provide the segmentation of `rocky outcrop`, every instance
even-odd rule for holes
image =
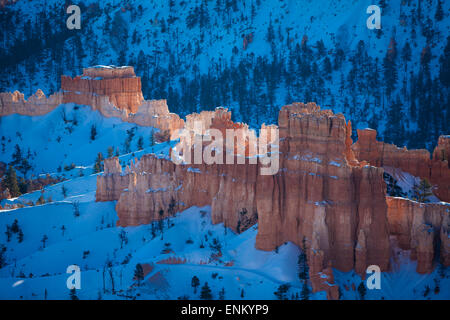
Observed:
[[[155,140],[162,141],[167,140],[171,134],[184,127],[184,122],[178,115],[169,112],[166,100],[144,100],[141,90],[141,83],[140,78],[135,76],[133,67],[104,67],[85,68],[82,75],[74,78],[66,76],[61,76],[61,90],[47,98],[40,89],[26,101],[23,94],[17,91],[13,93],[0,93],[0,117],[16,113],[18,114],[34,116],[47,114],[63,103],[73,103],[90,106],[94,110],[98,110],[104,117],[116,117],[125,122],[135,123],[141,126],[150,126],[159,129]]]
[[[61,76],[61,88],[63,92],[63,103],[74,103],[91,106],[94,110],[98,110],[104,117],[117,117],[122,119],[122,121],[134,123],[143,126],[151,126],[160,129],[162,136],[169,137],[171,133],[175,132],[184,126],[184,122],[178,115],[169,112],[166,100],[144,100],[141,89],[141,83],[140,78],[135,76],[133,67],[96,67],[83,69],[83,74],[74,78],[66,76]]]
[[[139,162],[132,162],[123,173],[115,159],[106,165],[105,174],[98,177],[98,201],[118,200],[116,207],[119,217],[118,224],[122,226],[144,224],[167,217],[188,207],[211,205],[213,223],[221,222],[239,233],[258,221],[257,248],[270,251],[289,240],[301,247],[304,241],[310,267],[311,283],[314,291],[326,290],[329,299],[338,299],[338,289],[333,280],[332,267],[344,271],[354,270],[363,276],[368,265],[378,265],[383,272],[389,269],[390,251],[390,235],[398,237],[401,248],[412,250],[412,257],[418,261],[418,272],[429,272],[438,253],[443,264],[449,265],[448,208],[445,204],[421,204],[405,199],[386,197],[386,187],[383,177],[384,160],[417,173],[423,170],[417,162],[417,158],[426,159],[427,151],[399,151],[376,141],[376,132],[368,130],[366,135],[360,136],[359,144],[352,145],[350,122],[346,122],[343,115],[336,115],[313,104],[296,103],[282,108],[279,115],[279,171],[273,175],[260,175],[260,162],[254,164],[249,161],[255,153],[251,152],[249,139],[245,140],[244,154],[235,149],[230,151],[237,158],[245,154],[246,164],[188,164],[184,162],[176,164],[169,158],[145,154]],[[246,125],[231,122],[231,113],[226,109],[220,108],[213,112],[204,112],[188,116],[185,128],[192,136],[207,136],[211,128],[218,129],[226,135],[229,128],[242,129],[249,136],[255,135]],[[128,178],[128,186],[112,182],[112,176]],[[436,156],[448,152],[445,138],[440,144]],[[397,158],[396,152],[405,152],[406,159]],[[436,252],[437,242],[441,252]]]
[[[387,270],[389,263],[389,247],[383,174],[383,169],[363,165],[356,160],[351,149],[351,125],[347,123],[342,115],[334,115],[331,111],[323,110],[313,104],[296,104],[281,108],[279,119],[280,132],[281,172],[274,176],[260,176],[257,185],[257,209],[259,221],[256,245],[259,249],[270,250],[284,242],[289,241],[300,245],[304,236],[308,245],[316,232],[320,248],[323,252],[325,265],[331,260],[333,267],[346,271],[353,269],[356,263],[363,269],[370,264],[378,264],[382,270]],[[364,256],[364,262],[360,260],[363,256],[359,255],[355,257],[357,238],[362,231],[366,240]]]
[[[392,197],[387,197],[388,218],[390,234],[397,237],[399,248],[406,250],[411,250],[411,257],[417,260],[417,272],[422,273],[430,273],[433,269],[433,262],[439,255],[441,263],[445,266],[450,266],[450,259],[449,240],[448,235],[450,219],[450,204],[446,203],[419,203],[408,199]]]
[[[281,108],[280,113],[280,171],[274,176],[264,176],[259,174],[260,163],[239,165],[215,164],[177,165],[168,159],[145,154],[128,174],[129,184],[117,199],[118,224],[123,226],[147,223],[170,215],[174,212],[192,206],[211,205],[213,223],[222,223],[236,231],[242,231],[256,222],[257,216],[259,223],[256,247],[271,251],[288,240],[300,245],[305,237],[308,252],[311,248],[312,239],[316,239],[316,251],[321,250],[323,257],[322,262],[315,267],[315,273],[322,272],[330,265],[344,271],[352,270],[357,265],[361,272],[370,264],[378,264],[382,270],[387,270],[389,263],[389,247],[383,170],[360,163],[356,160],[351,149],[351,125],[347,123],[342,115],[335,115],[330,111],[324,111],[314,104],[295,104]],[[214,113],[201,114],[186,118],[188,127],[195,118],[211,128],[243,128],[242,124],[232,124],[227,110],[221,109]],[[106,199],[102,194],[108,194],[106,183],[99,176],[99,200]],[[124,174],[118,172],[112,175],[120,176]]]
[[[31,96],[26,100],[23,93],[16,91],[13,93],[8,92],[0,93],[0,116],[4,116],[12,114],[17,114],[31,116],[37,116],[46,114],[52,111],[62,103],[63,98],[61,93],[58,93],[51,95],[47,98],[42,90],[38,89],[35,94]]]
[[[450,169],[448,160],[448,156],[450,152],[450,136],[441,136],[438,141],[438,144],[433,153],[433,158],[430,157],[430,153],[426,149],[408,150],[405,148],[399,148],[392,144],[387,144],[376,140],[377,131],[370,129],[358,130],[358,140],[352,147],[357,159],[361,161],[368,161],[372,166],[382,167],[386,166],[400,169],[422,179],[427,179],[437,187],[433,190],[436,196],[443,201],[450,202]]]
[[[141,79],[135,75],[133,67],[96,67],[94,68],[85,68],[82,75],[72,78],[68,76],[61,76],[61,88],[64,93],[64,103],[72,102],[79,104],[85,104],[92,105],[84,102],[94,100],[94,96],[104,96],[108,97],[109,101],[119,109],[124,109],[131,113],[136,113],[143,100],[144,100],[141,89]]]
[[[103,175],[97,175],[96,201],[111,201],[119,199],[121,193],[128,187],[129,183],[129,175],[125,174],[122,174],[122,168],[117,157],[113,157],[104,160],[104,171]]]

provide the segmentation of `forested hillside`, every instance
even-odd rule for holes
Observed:
[[[331,108],[352,120],[353,129],[369,127],[377,129],[383,140],[412,148],[433,148],[440,134],[449,134],[450,112],[450,71],[449,2],[434,0],[378,1],[382,11],[381,30],[369,30],[366,25],[368,7],[372,1],[252,0],[245,1],[229,0],[162,1],[152,0],[104,1],[100,2],[88,0],[78,4],[81,9],[81,30],[68,30],[66,26],[66,5],[56,0],[31,0],[8,5],[0,10],[0,44],[0,91],[21,90],[27,97],[40,87],[47,94],[60,89],[60,74],[72,75],[81,74],[82,68],[96,64],[132,65],[142,80],[144,96],[148,99],[166,98],[171,111],[181,115],[222,106],[233,109],[234,120],[246,122],[255,127],[263,123],[275,123],[279,108],[294,101],[315,101],[324,108]]]

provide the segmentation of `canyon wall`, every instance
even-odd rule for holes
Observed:
[[[324,268],[331,260],[333,267],[346,271],[356,268],[359,273],[365,272],[365,268],[371,264],[378,264],[382,270],[387,270],[389,265],[389,247],[383,170],[360,163],[356,160],[351,149],[351,126],[342,115],[335,115],[329,110],[322,110],[314,104],[295,104],[281,108],[279,117],[280,137],[280,174],[272,176],[260,176],[257,185],[257,209],[259,220],[256,247],[265,250],[271,250],[288,240],[300,246],[304,236],[309,247],[317,237],[318,247],[324,254]]]
[[[433,264],[437,257],[440,257],[440,262],[445,266],[450,266],[450,240],[449,236],[450,224],[450,204],[446,203],[419,203],[408,199],[392,197],[387,197],[388,218],[390,234],[396,236],[400,248],[406,250],[411,250],[411,258],[417,261],[417,272],[422,273],[430,273],[433,269]]]
[[[379,167],[385,166],[398,168],[420,178],[429,180],[431,184],[437,186],[433,191],[438,198],[443,201],[450,202],[450,170],[448,158],[450,153],[450,136],[441,136],[431,158],[429,153],[426,149],[407,150],[406,147],[402,148],[376,140],[377,131],[370,129],[358,130],[358,140],[352,147],[357,159],[368,161],[371,165]]]
[[[276,175],[259,175],[261,163],[250,164],[248,156],[246,164],[176,164],[169,159],[152,155],[144,155],[139,162],[133,162],[123,173],[110,170],[98,179],[97,201],[113,198],[117,201],[116,209],[119,216],[118,226],[145,224],[166,217],[191,206],[211,205],[213,223],[223,223],[234,230],[240,232],[259,222],[256,247],[263,250],[272,250],[289,240],[301,247],[305,237],[306,250],[311,268],[311,282],[315,291],[326,290],[328,298],[337,298],[339,289],[334,285],[331,266],[346,271],[353,269],[362,274],[370,264],[378,264],[383,271],[389,269],[389,238],[383,169],[369,166],[356,160],[351,149],[351,126],[342,115],[335,115],[330,111],[323,111],[313,103],[305,105],[300,103],[283,107],[279,115],[280,133],[280,169]],[[203,126],[197,134],[205,134],[208,128],[247,128],[241,124],[232,124],[227,109],[218,109],[213,113],[207,112],[187,117],[186,126],[191,126],[194,120],[202,122]],[[116,185],[122,192],[113,187],[112,176],[129,176],[129,183],[127,187]],[[245,156],[251,154],[246,145]],[[192,126],[191,131],[199,130]]]

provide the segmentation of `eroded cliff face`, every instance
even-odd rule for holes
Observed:
[[[433,269],[433,263],[439,255],[441,263],[445,266],[450,266],[450,239],[448,235],[450,226],[450,204],[446,203],[419,203],[408,199],[392,197],[387,197],[388,218],[390,234],[397,237],[398,244],[401,249],[407,250],[411,250],[411,258],[417,260],[417,272],[422,273],[430,273]]]
[[[184,127],[184,122],[178,115],[169,112],[166,100],[144,100],[142,95],[140,78],[135,76],[133,67],[96,67],[94,68],[85,68],[82,75],[74,78],[66,76],[61,76],[61,90],[47,98],[40,89],[26,101],[23,94],[17,91],[13,93],[0,93],[0,116],[6,116],[14,113],[33,116],[47,114],[63,103],[73,103],[90,106],[94,110],[98,110],[104,117],[116,117],[125,122],[135,123],[141,126],[150,126],[160,129],[155,140],[162,141],[167,140],[172,133]]]
[[[18,91],[11,93],[10,92],[0,93],[0,116],[4,116],[16,113],[22,115],[33,116],[37,116],[47,114],[53,110],[62,103],[63,97],[61,93],[58,93],[51,95],[47,98],[42,90],[38,89],[35,94],[29,97],[28,100],[25,99],[23,94]]]
[[[67,76],[61,76],[61,88],[64,93],[64,103],[72,102],[79,104],[87,104],[83,102],[91,100],[95,96],[107,96],[110,102],[120,109],[124,109],[131,113],[136,113],[143,100],[144,100],[141,89],[141,79],[135,75],[133,67],[105,67],[103,68],[85,68],[82,75],[74,78]]]
[[[265,250],[271,250],[288,240],[301,246],[304,236],[309,249],[313,238],[318,237],[318,248],[324,253],[323,268],[330,262],[338,269],[348,271],[358,266],[357,271],[361,273],[371,264],[378,264],[382,270],[387,270],[389,265],[389,247],[383,174],[383,169],[363,165],[356,160],[351,149],[350,126],[341,115],[335,115],[329,110],[322,111],[314,104],[295,104],[281,108],[279,117],[281,164],[282,171],[274,176],[258,176],[257,192],[257,208],[259,220],[256,247]],[[357,243],[359,234],[364,234],[364,244]],[[358,247],[364,248],[363,254],[354,255]]]
[[[120,195],[127,186],[128,188],[130,176],[126,174],[122,174],[122,169],[120,165],[118,157],[112,157],[104,160],[104,171],[103,175],[97,175],[96,201],[111,201],[119,199]]]
[[[431,158],[429,153],[426,149],[408,150],[405,148],[399,148],[392,144],[387,144],[376,140],[377,131],[370,129],[358,130],[358,141],[351,147],[359,161],[365,160],[374,166],[381,167],[386,166],[400,169],[415,176],[428,179],[436,188],[434,192],[439,199],[450,203],[450,170],[448,158],[450,151],[450,136],[441,136]]]
[[[111,199],[117,195],[111,176],[129,177],[128,187],[122,186],[116,207],[119,217],[118,224],[122,226],[143,224],[166,217],[191,206],[211,205],[213,223],[222,223],[236,231],[243,231],[258,221],[257,248],[264,250],[272,250],[289,240],[301,247],[304,239],[310,267],[311,283],[315,291],[326,290],[328,298],[338,298],[338,287],[334,285],[331,266],[346,271],[356,268],[357,272],[364,273],[369,264],[378,264],[383,271],[389,268],[389,238],[383,169],[372,167],[357,161],[351,149],[351,126],[342,115],[335,115],[330,111],[323,111],[314,104],[294,104],[282,108],[279,118],[280,130],[280,169],[276,175],[259,175],[261,163],[250,164],[248,156],[246,164],[176,164],[169,159],[150,155],[143,156],[139,162],[134,163],[123,173],[109,169],[103,176],[98,177],[98,186],[97,200]],[[245,126],[231,122],[229,112],[225,109],[218,109],[214,112],[207,112],[187,117],[186,125],[193,134],[205,134],[208,128],[243,128],[247,130]],[[201,130],[193,126],[193,120],[202,122]],[[251,155],[250,150],[245,148],[245,156]]]

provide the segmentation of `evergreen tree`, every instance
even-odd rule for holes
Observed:
[[[301,294],[301,300],[309,300],[310,291],[306,280],[303,280]]]
[[[306,249],[306,240],[307,239],[303,238],[302,243],[302,250],[298,257],[298,265],[299,271],[298,273],[299,279],[304,281],[308,279],[309,275],[309,268],[307,260]]]
[[[137,145],[138,150],[142,150],[143,148],[144,141],[142,136],[140,136],[138,140]]]
[[[364,282],[361,282],[358,287],[357,289],[360,296],[361,300],[364,300],[366,293],[367,290],[364,284]]]
[[[12,156],[12,160],[13,159],[10,164],[14,166],[20,164],[22,160],[22,155],[21,150],[18,144],[16,144],[15,147],[15,151]]]
[[[219,292],[219,300],[224,300],[225,298],[225,290],[223,287]]]
[[[447,87],[450,87],[450,36],[447,37],[447,42],[443,53],[440,58],[440,75],[439,73],[440,80],[443,85]]]
[[[63,183],[62,188],[62,193],[64,198],[68,197],[67,196],[67,189]]]
[[[288,300],[287,297],[287,292],[289,291],[290,287],[290,285],[288,284],[283,284],[278,287],[277,291],[274,292],[274,294],[277,298],[279,300]]]
[[[442,6],[442,1],[440,0],[438,0],[438,3],[436,9],[435,18],[437,21],[441,21],[443,19],[444,15],[443,9]]]
[[[42,239],[41,240],[42,244],[43,242],[43,248],[47,247],[46,246],[46,242],[48,239],[47,235],[44,234]]]
[[[155,145],[154,134],[154,130],[152,129],[150,136],[149,143],[150,141],[150,147],[153,147]]]
[[[99,152],[95,161],[94,167],[93,170],[94,173],[98,173],[103,171],[104,170],[103,165],[103,156],[101,152]]]
[[[194,289],[194,294],[196,294],[197,290],[197,288],[200,284],[199,278],[197,276],[193,276],[191,281],[191,285]]]
[[[0,245],[0,269],[7,264],[6,263],[5,253],[6,251],[6,247],[2,245]]]
[[[13,166],[11,165],[10,165],[6,174],[6,178],[5,178],[3,183],[5,188],[9,189],[10,194],[12,197],[16,197],[20,195],[20,191],[17,179],[16,172]]]
[[[94,123],[91,127],[90,136],[90,138],[93,142],[96,138],[97,134],[97,130],[95,125]]]
[[[20,229],[18,233],[18,241],[19,243],[23,242],[24,235],[22,230]]]
[[[202,285],[200,296],[200,299],[205,300],[211,300],[212,298],[212,292],[206,281],[203,287]]]
[[[70,291],[70,296],[71,300],[79,300],[79,299],[76,294],[76,289],[74,288],[73,287]]]
[[[136,266],[134,273],[134,276],[135,278],[138,282],[138,286],[142,285],[141,284],[141,282],[144,278],[144,273],[142,265],[139,262]]]
[[[433,194],[431,190],[432,186],[431,185],[427,179],[422,179],[419,185],[414,184],[413,189],[414,196],[413,194],[413,199],[419,202],[424,203],[429,202],[428,196],[434,195]]]
[[[107,158],[109,158],[113,157],[114,153],[114,149],[111,145],[109,148],[108,146],[107,153]]]

